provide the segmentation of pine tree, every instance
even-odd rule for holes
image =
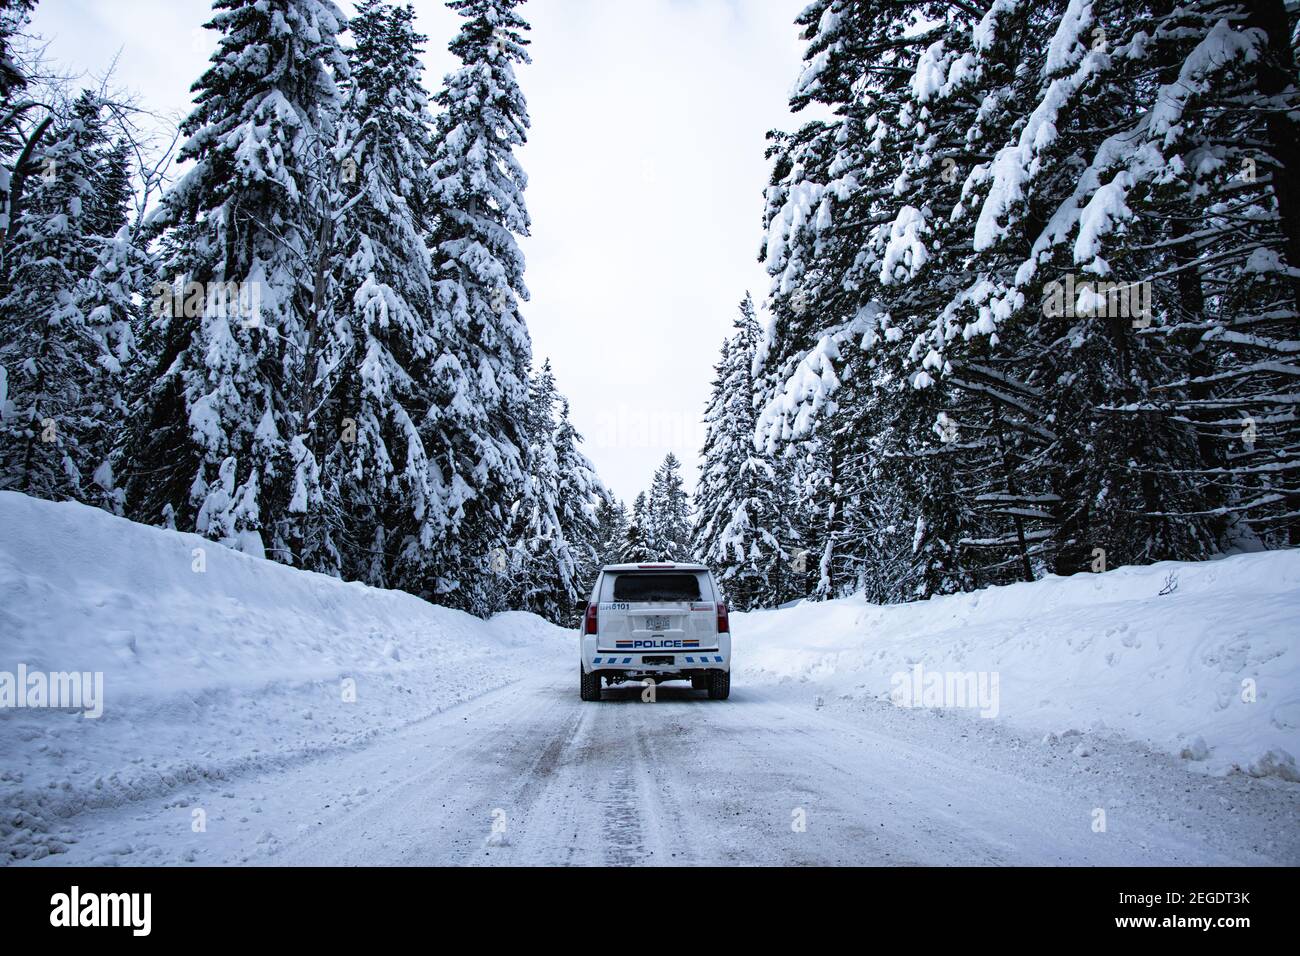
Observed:
[[[349,54],[350,74],[336,152],[343,200],[337,255],[341,353],[322,419],[330,436],[324,456],[324,487],[335,490],[347,530],[346,575],[385,587],[399,553],[416,554],[431,551],[442,529],[443,500],[432,476],[420,428],[439,374],[433,365],[437,344],[432,326],[432,265],[424,239],[432,224],[430,167],[433,161],[433,120],[421,82],[420,48],[425,39],[414,30],[412,7],[392,7],[376,0],[363,0],[349,26],[356,42]]]
[[[757,351],[758,434],[769,454],[791,449],[814,519],[805,523],[822,556],[817,595],[863,586],[872,600],[904,600],[952,590],[1129,562],[1206,557],[1222,547],[1288,543],[1295,533],[1293,378],[1283,365],[1296,311],[1288,257],[1300,256],[1295,112],[1264,105],[1293,102],[1295,16],[1277,1],[1183,6],[1138,0],[1108,7],[1080,2],[998,3],[983,8],[822,0],[799,15],[809,50],[791,105],[823,104],[834,116],[772,137],[763,258],[772,277],[771,323]],[[1132,315],[1134,289],[1146,292],[1148,307]]]
[[[126,141],[119,139],[101,150],[100,172],[97,178],[97,187],[92,203],[85,212],[85,230],[92,236],[116,236],[128,223],[134,194],[132,184],[131,153],[129,145]]]
[[[176,277],[174,295],[159,295],[158,310],[168,313],[156,374],[125,456],[133,470],[126,487],[130,511],[136,519],[160,523],[172,517],[177,526],[259,554],[265,546],[278,559],[330,570],[338,566],[338,551],[314,521],[323,501],[315,438],[334,325],[327,259],[337,201],[337,170],[331,154],[340,104],[337,82],[348,77],[347,63],[336,38],[345,21],[330,0],[217,0],[209,27],[222,33],[210,67],[195,85],[197,107],[181,126],[188,139],[179,154],[194,166],[165,195],[150,227],[171,230],[175,239],[166,274]]]
[[[110,166],[100,97],[86,91],[66,108],[37,163],[42,172],[32,180],[6,256],[0,289],[0,487],[50,499],[72,498],[104,504],[101,492],[114,493],[111,470],[105,470],[113,435],[125,412],[120,393],[122,366],[132,353],[130,286],[119,288],[120,267],[114,265],[118,250],[107,248],[112,238],[94,233],[111,223],[94,217]]]
[[[718,575],[733,606],[742,611],[768,603],[778,603],[803,590],[794,580],[796,557],[802,550],[793,519],[797,496],[789,485],[789,471],[781,457],[770,457],[754,448],[755,426],[753,364],[760,333],[751,298],[747,295],[740,305],[732,336],[724,342],[709,404],[705,412],[706,438],[701,454],[700,476],[695,499],[698,515],[692,546],[697,559],[709,565]]]
[[[18,63],[13,48],[13,37],[28,23],[31,12],[35,6],[35,0],[0,0],[0,100],[8,106],[9,98],[26,88],[28,81],[25,69]]]
[[[1295,186],[1300,134],[1295,118],[1295,14],[1270,1],[1202,9],[1146,4],[1136,23],[1107,24],[1122,49],[1136,46],[1139,30],[1156,38],[1124,79],[1144,106],[1126,137],[1141,147],[1130,156],[1114,134],[1095,149],[1078,191],[1096,187],[1079,216],[1079,252],[1110,265],[1113,271],[1152,275],[1158,322],[1136,334],[1144,349],[1164,360],[1138,370],[1150,384],[1151,397],[1126,395],[1105,405],[1106,413],[1122,422],[1155,420],[1186,429],[1198,455],[1193,467],[1183,457],[1161,456],[1144,468],[1143,479],[1159,489],[1182,482],[1195,488],[1161,503],[1164,516],[1180,532],[1201,527],[1232,547],[1300,545],[1300,484],[1296,479],[1300,431],[1295,414],[1295,372],[1287,366],[1300,310],[1300,286],[1294,266],[1300,259],[1300,193]],[[1188,551],[1177,538],[1166,549]]]
[[[621,563],[625,560],[630,525],[627,510],[623,502],[616,499],[610,494],[601,496],[596,507],[596,517],[598,532],[598,566]]]
[[[121,463],[122,445],[132,413],[133,382],[141,367],[138,334],[145,328],[147,303],[152,278],[156,275],[156,263],[149,251],[141,247],[124,220],[115,235],[94,237],[99,250],[96,263],[88,279],[79,288],[78,303],[97,346],[96,368],[90,386],[101,412],[89,426],[84,442],[93,450],[91,460],[98,463],[92,475],[94,489],[84,488],[81,500],[102,506],[119,515],[125,514],[126,497],[116,478]],[[104,225],[111,226],[114,219],[106,219]]]
[[[628,563],[645,562],[652,559],[646,538],[648,527],[648,506],[645,492],[640,492],[634,500],[631,517],[627,527],[621,560]]]
[[[862,585],[876,568],[888,565],[896,570],[890,592],[925,595],[964,577],[957,542],[963,530],[952,509],[953,494],[924,494],[912,500],[912,513],[897,512],[908,502],[896,490],[883,494],[881,470],[889,471],[894,488],[936,489],[945,476],[926,436],[942,405],[938,396],[916,394],[932,383],[931,371],[917,365],[914,323],[925,316],[926,303],[915,299],[910,280],[925,274],[933,215],[904,163],[911,136],[923,136],[930,116],[918,102],[930,85],[916,82],[910,68],[929,52],[946,27],[919,3],[886,8],[871,3],[829,2],[814,3],[798,17],[809,42],[805,67],[790,102],[798,110],[815,101],[833,108],[834,120],[809,122],[794,135],[772,135],[773,175],[767,194],[763,259],[772,278],[771,325],[757,349],[758,437],[768,457],[792,445],[809,514],[802,520],[810,557],[816,557],[815,596],[828,597]],[[873,532],[877,520],[893,530],[885,537]]]
[[[1169,521],[1169,510],[1198,510],[1198,488],[1178,475],[1197,464],[1190,431],[1150,404],[1138,411],[1159,368],[1182,360],[1132,329],[1128,314],[1118,318],[1090,310],[1042,308],[1044,282],[1082,273],[1129,275],[1132,264],[1080,261],[1073,252],[1060,256],[1077,194],[1080,158],[1104,143],[1098,132],[1130,117],[1135,88],[1114,73],[1132,58],[1109,55],[1123,18],[1104,23],[1082,8],[1041,22],[1018,16],[986,30],[976,56],[977,69],[1019,88],[1004,101],[1041,103],[1027,116],[1011,110],[974,120],[970,132],[998,146],[991,163],[974,165],[962,189],[964,205],[952,214],[960,229],[971,230],[975,256],[966,261],[983,284],[962,289],[934,323],[928,338],[958,389],[982,396],[963,418],[991,453],[992,469],[968,465],[971,473],[1003,471],[1000,487],[984,487],[987,516],[1010,515],[1016,532],[991,541],[1016,542],[1028,578],[1031,557],[1061,574],[1088,569],[1094,549],[1103,546],[1122,561],[1201,557],[1213,549],[1213,540],[1198,520]],[[1151,470],[1132,467],[1141,457],[1160,464]],[[1106,407],[1123,406],[1139,414],[1114,415]]]
[[[439,117],[434,149],[432,200],[439,210],[430,235],[435,271],[434,327],[437,377],[421,432],[442,506],[435,516],[440,534],[432,553],[406,552],[401,579],[406,586],[435,592],[440,600],[481,613],[498,607],[506,584],[491,557],[507,545],[508,503],[519,499],[526,469],[518,425],[526,400],[531,347],[526,327],[518,311],[518,298],[528,298],[523,278],[524,262],[515,237],[528,235],[529,219],[522,196],[527,179],[512,152],[526,141],[528,115],[512,64],[529,62],[523,34],[529,25],[513,11],[517,0],[454,0],[447,5],[465,19],[450,48],[463,65],[448,76],[435,101],[445,110]]]
[[[645,508],[644,541],[651,561],[689,561],[691,554],[690,502],[681,477],[679,460],[670,451],[655,473]]]
[[[512,506],[511,547],[508,557],[512,586],[510,607],[530,610],[557,623],[568,623],[577,597],[589,586],[596,568],[599,530],[593,503],[606,494],[590,463],[577,447],[582,441],[569,420],[568,402],[556,390],[549,359],[529,383],[529,405],[523,422],[528,472],[522,497]]]
[[[509,536],[512,543],[509,560],[512,583],[510,606],[529,610],[554,620],[572,606],[577,568],[562,527],[559,512],[560,469],[555,441],[556,425],[554,406],[558,397],[549,360],[529,383],[529,402],[522,422],[527,470],[521,497],[512,507],[513,517]]]
[[[581,450],[582,438],[571,422],[569,401],[561,395],[559,401],[560,408],[554,439],[558,468],[557,515],[573,561],[574,575],[572,599],[586,592],[600,567],[604,541],[597,511],[598,507],[609,500],[609,495],[599,478],[594,466]],[[567,621],[575,601],[570,599],[559,622]]]
[[[25,96],[30,82],[26,67],[20,62],[14,39],[28,23],[36,0],[0,0],[0,237],[4,246],[8,245],[10,193],[14,178],[12,163],[24,144],[24,118],[37,104]]]

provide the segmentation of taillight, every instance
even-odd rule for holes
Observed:
[[[585,615],[585,634],[589,635],[593,635],[597,634],[597,605],[594,603],[589,603]]]
[[[729,633],[729,626],[728,611],[725,602],[719,602],[717,605],[717,632],[720,634]]]

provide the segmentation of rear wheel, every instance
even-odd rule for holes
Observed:
[[[698,690],[704,690],[708,689],[709,684],[707,675],[694,675],[691,679],[692,688]]]
[[[580,696],[582,701],[591,702],[601,700],[601,678],[599,673],[593,670],[589,673],[583,671],[580,664]]]
[[[707,675],[709,699],[724,700],[729,697],[730,685],[730,671],[712,670]]]

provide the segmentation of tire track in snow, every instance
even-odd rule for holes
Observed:
[[[1295,791],[1266,782],[1208,779],[1104,743],[1086,763],[996,727],[887,707],[813,707],[811,685],[737,685],[727,703],[676,685],[659,687],[656,703],[642,703],[639,686],[608,689],[601,704],[579,702],[570,666],[556,664],[354,753],[195,792],[197,802],[214,808],[209,833],[191,840],[198,863],[556,865],[773,864],[1112,864],[1271,862],[1293,858],[1285,829],[1297,810]],[[172,857],[133,852],[129,862],[176,862],[179,829],[188,832],[188,806],[162,802],[82,817],[81,843],[37,865],[92,862],[121,842],[164,848]],[[1088,812],[1098,802],[1113,807],[1109,834],[1091,834]],[[505,812],[506,832],[498,842],[491,839],[492,810]],[[791,822],[802,811],[808,824],[801,830]]]

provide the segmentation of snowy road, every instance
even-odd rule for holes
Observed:
[[[1119,742],[1093,742],[1082,756],[1067,741],[1046,745],[985,721],[896,709],[885,703],[820,705],[810,684],[734,685],[731,701],[717,702],[677,684],[660,687],[657,703],[642,703],[639,686],[606,690],[601,704],[581,704],[572,667],[558,661],[553,668],[467,702],[360,750],[114,809],[86,812],[76,822],[81,838],[52,863],[483,864],[1235,864],[1300,863],[1300,798],[1294,785],[1235,776],[1219,779],[1190,773],[1175,762]],[[207,831],[193,833],[194,810],[203,809]],[[1106,832],[1093,832],[1097,809],[1105,809]]]
[[[602,703],[579,702],[574,632],[515,611],[484,621],[400,593],[372,589],[211,548],[203,575],[190,570],[195,537],[132,524],[91,507],[0,495],[0,674],[23,661],[35,670],[103,672],[106,704],[101,719],[48,707],[0,708],[0,864],[522,864],[683,863],[832,864],[1300,864],[1300,782],[1234,770],[1299,752],[1300,666],[1293,643],[1300,551],[1079,575],[882,608],[849,598],[733,616],[737,667],[730,701],[714,701],[677,683],[661,687],[657,703],[642,703],[640,686],[606,689]],[[922,661],[928,671],[1000,673],[1000,716],[986,721],[969,710],[899,709],[888,703],[891,675]],[[1202,759],[1178,759],[1185,739],[1201,741]],[[1182,581],[1176,594],[1156,596],[1173,571]],[[1243,681],[1259,691],[1249,704],[1240,697]]]

